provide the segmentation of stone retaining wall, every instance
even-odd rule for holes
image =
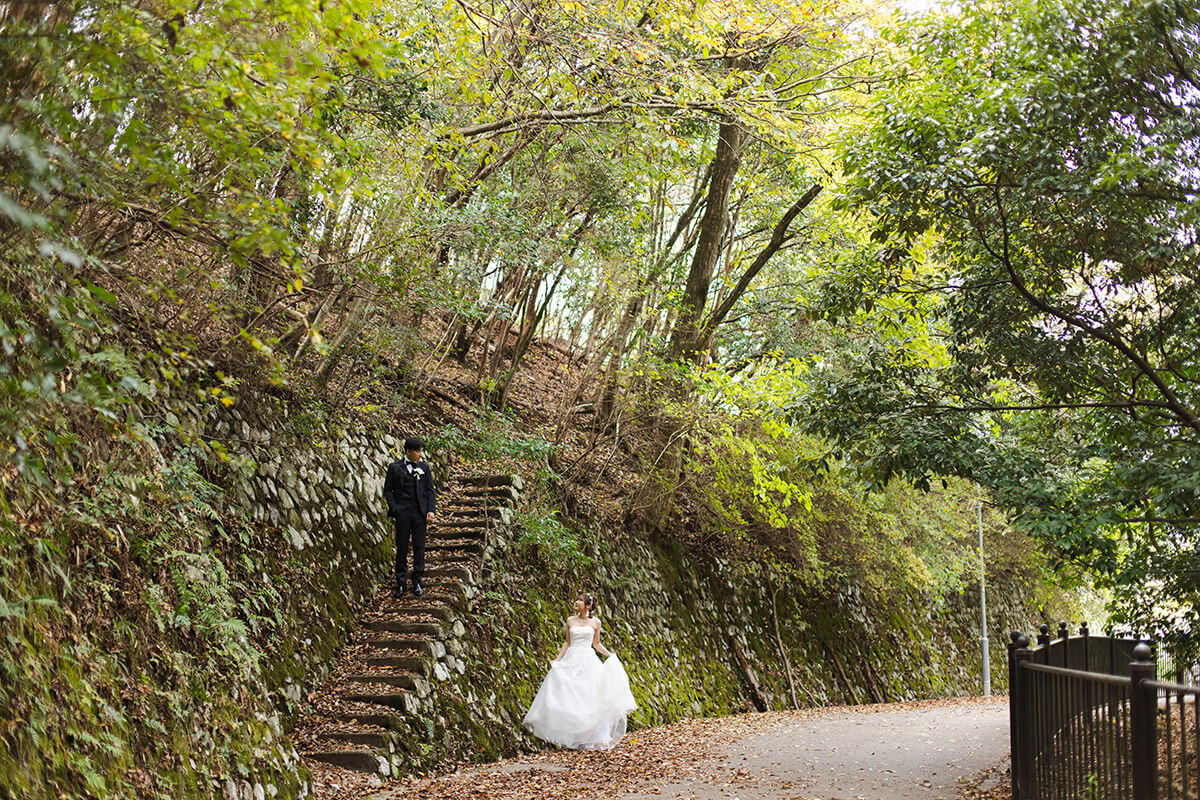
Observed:
[[[792,686],[799,706],[905,700],[979,693],[978,611],[966,597],[956,595],[939,604],[926,598],[867,599],[854,585],[824,596],[797,592],[767,566],[701,560],[672,544],[648,543],[609,530],[587,575],[567,579],[547,573],[523,551],[500,547],[493,556],[492,580],[482,588],[472,608],[468,669],[452,693],[477,712],[466,719],[450,708],[433,710],[447,750],[456,758],[495,757],[540,745],[521,729],[520,721],[562,639],[562,625],[574,597],[582,587],[596,594],[605,644],[625,663],[639,708],[630,719],[632,729],[691,717],[791,707]],[[994,642],[1003,642],[1000,633],[1028,618],[1020,590],[993,597],[989,603]],[[1005,691],[1004,659],[999,651],[992,653],[994,691]],[[473,726],[469,739],[455,730],[462,725]]]
[[[580,587],[596,592],[607,645],[625,661],[640,708],[630,720],[633,728],[694,716],[790,706],[793,689],[800,705],[901,700],[977,692],[979,684],[977,612],[963,596],[932,603],[928,597],[868,598],[853,584],[822,595],[798,590],[768,567],[699,559],[676,545],[644,542],[614,530],[594,535],[593,566],[581,577],[550,574],[529,550],[513,546],[507,515],[488,538],[488,568],[482,581],[465,588],[462,606],[446,624],[429,690],[414,698],[388,769],[424,769],[444,759],[487,760],[538,746],[521,728],[520,720],[561,640],[561,622]],[[230,481],[227,503],[277,530],[307,572],[294,586],[294,613],[310,627],[304,639],[284,648],[268,671],[289,718],[307,690],[321,681],[355,617],[390,568],[392,544],[381,498],[383,471],[400,446],[396,438],[338,431],[290,416],[275,402],[245,400],[207,421],[205,433],[223,442],[240,467]],[[1021,590],[992,598],[993,642],[1003,644],[999,631],[1026,623]],[[991,683],[1002,691],[1005,676],[996,668]],[[997,651],[992,658],[994,668],[1005,662]]]

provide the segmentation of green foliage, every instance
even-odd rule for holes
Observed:
[[[535,506],[522,508],[514,515],[513,524],[516,531],[515,543],[517,547],[529,549],[554,572],[575,572],[586,567],[592,560],[587,551],[586,542],[581,532],[562,521],[555,509]]]
[[[287,206],[278,198],[264,197],[259,180],[286,167],[315,180],[312,193],[335,192],[348,180],[342,165],[326,165],[330,155],[353,153],[353,144],[341,138],[337,121],[343,100],[341,80],[350,70],[359,70],[366,86],[373,71],[370,59],[393,57],[373,28],[372,4],[352,3],[325,10],[303,5],[248,2],[211,5],[196,13],[169,6],[150,12],[116,0],[96,7],[59,9],[54,15],[12,14],[6,21],[10,44],[4,61],[14,78],[4,99],[18,130],[35,140],[62,143],[73,163],[72,181],[85,183],[86,193],[97,200],[140,196],[173,227],[193,233],[210,224],[236,260],[255,252],[289,252]]]
[[[445,426],[427,436],[426,446],[431,452],[448,451],[454,453],[456,457],[471,461],[499,462],[510,463],[514,461],[544,462],[553,451],[554,445],[538,433],[527,434],[516,431],[512,417],[490,409],[475,409],[472,431],[464,431],[453,425]]]
[[[561,319],[573,340],[605,343],[593,366],[649,397],[651,411],[689,419],[698,388],[700,411],[686,433],[689,492],[683,531],[720,539],[716,548],[751,543],[815,588],[860,582],[878,594],[952,591],[966,580],[969,547],[946,532],[962,527],[962,484],[923,502],[894,488],[892,475],[984,475],[958,456],[967,445],[1041,510],[1105,501],[1127,510],[1148,469],[1174,465],[1177,484],[1156,483],[1155,507],[1189,514],[1194,481],[1186,446],[1169,453],[1089,417],[1060,428],[955,415],[914,424],[896,415],[894,389],[948,376],[972,388],[998,376],[1008,394],[1042,380],[1048,353],[1067,376],[1112,372],[1114,386],[1130,385],[1118,359],[1085,369],[1094,352],[1076,341],[1060,355],[1044,338],[1022,372],[999,369],[1030,338],[1004,336],[994,306],[903,301],[876,291],[872,258],[857,258],[827,293],[828,305],[898,321],[879,339],[865,322],[850,343],[797,308],[795,282],[819,270],[818,248],[851,249],[858,232],[822,208],[740,301],[711,347],[738,378],[695,377],[668,363],[621,375],[622,358],[653,366],[696,243],[697,217],[721,122],[736,120],[750,133],[710,298],[727,296],[785,208],[827,168],[819,120],[830,120],[859,69],[846,69],[855,15],[840,3],[662,4],[649,9],[597,1],[484,14],[471,4],[226,0],[198,6],[105,0],[93,5],[9,4],[0,14],[0,429],[0,521],[1,743],[0,790],[21,796],[185,796],[206,794],[233,763],[290,763],[269,723],[265,686],[307,652],[309,635],[332,642],[350,610],[301,597],[292,563],[263,531],[221,504],[222,485],[250,466],[175,413],[180,395],[199,416],[258,389],[289,397],[281,435],[306,442],[340,426],[392,429],[411,392],[458,344],[451,335],[486,336],[477,383],[502,402],[522,359],[507,332],[546,333],[540,314]],[[933,112],[896,117],[897,138],[863,136],[897,154],[938,141],[940,102],[964,115],[1011,110],[1021,75],[1040,73],[1042,54],[997,65],[996,96],[969,103],[990,42],[985,17],[964,26],[961,62],[947,33],[923,53],[969,83],[925,97]],[[429,450],[500,470],[536,463],[538,492],[553,481],[554,446],[514,418],[487,411],[429,434]],[[1105,193],[1136,177],[1159,189],[1179,175],[1149,168],[1190,157],[1167,146],[1193,122],[1185,92],[1181,119],[1156,119],[1163,134],[1120,132],[1124,154],[1056,192],[1074,199],[1099,175],[1100,199],[1128,212]],[[519,516],[519,545],[557,573],[586,569],[594,544],[546,498]],[[1109,229],[1113,243],[1136,251],[1138,227],[1185,230],[1195,211],[1175,203]],[[1073,532],[1044,515],[1068,552],[1133,565],[1098,528]],[[1069,240],[1043,223],[1064,209],[1040,204],[1022,218],[1021,243],[1039,258]],[[870,499],[809,432],[824,429],[884,494]],[[901,239],[918,238],[926,212],[902,206],[875,211]],[[1181,253],[1148,247],[1133,272],[1170,275]],[[942,342],[947,329],[980,316],[1000,334]],[[856,186],[867,162],[846,159],[860,202],[890,202],[888,188]],[[1087,66],[1087,35],[1074,33],[1058,67]],[[1023,447],[1041,437],[1058,472],[1047,475]],[[1103,220],[1084,202],[1069,229],[1096,231]],[[1143,47],[1148,28],[1122,15],[1128,45]],[[1063,85],[1076,93],[1103,88],[1112,71]],[[796,394],[847,411],[796,413]],[[435,352],[422,352],[443,311],[451,322]],[[894,422],[876,440],[863,442],[864,419]],[[1176,352],[1189,328],[1153,329]],[[985,377],[952,370],[953,359],[972,358]],[[1062,32],[1052,25],[1033,39],[1043,51]],[[1147,559],[1142,574],[1191,563]],[[1186,358],[1174,365],[1180,385],[1195,378]],[[1155,61],[1135,52],[1125,78]],[[1040,317],[1019,319],[1024,334],[1045,328]],[[1145,303],[1121,311],[1136,322],[1146,317]],[[768,366],[778,351],[801,359],[813,359]],[[977,254],[960,241],[946,258]],[[1101,448],[1069,459],[1083,440]],[[1106,135],[1097,115],[1088,129],[1097,140]],[[1006,116],[1009,135],[1029,115]]]
[[[859,465],[830,455],[827,442],[806,432],[807,419],[795,419],[794,398],[808,390],[812,368],[800,361],[782,361],[736,380],[720,369],[704,370],[694,378],[704,400],[692,414],[679,509],[666,525],[670,536],[751,566],[767,560],[798,586],[820,594],[853,585],[884,605],[916,596],[940,598],[956,594],[978,581],[977,512],[980,489],[956,477],[918,491],[897,480],[875,488],[862,481]],[[1013,530],[990,506],[985,519],[988,582],[1015,580],[1049,597],[1052,573],[1030,539]]]
[[[816,365],[794,414],[809,430],[829,436],[877,487],[901,476],[925,487],[937,476],[955,475],[984,484],[1024,529],[1047,541],[1062,560],[1085,568],[1115,593],[1117,617],[1180,648],[1200,622],[1200,587],[1188,567],[1200,504],[1200,479],[1193,468],[1200,434],[1195,328],[1200,299],[1197,289],[1195,159],[1200,108],[1195,90],[1199,19],[1186,3],[1085,1],[973,7],[911,24],[895,32],[894,80],[875,96],[864,125],[845,140],[846,206],[867,212],[874,239],[869,251],[832,271],[820,310],[833,319],[856,322],[852,344]]]
[[[239,763],[281,787],[298,785],[302,776],[264,758],[277,759],[290,748],[268,721],[272,711],[261,676],[263,641],[278,633],[280,619],[254,613],[277,607],[281,596],[273,585],[261,587],[267,555],[239,521],[224,518],[216,509],[222,491],[200,475],[216,459],[207,448],[180,447],[168,461],[159,448],[169,432],[133,425],[124,437],[92,440],[84,451],[104,443],[111,449],[103,468],[76,472],[70,503],[46,504],[36,483],[19,484],[7,497],[17,516],[6,516],[0,526],[0,577],[6,646],[0,659],[0,716],[9,721],[1,735],[6,757],[0,760],[0,788],[21,797],[151,796],[156,797],[204,796]],[[22,515],[42,504],[36,521],[23,523]],[[232,738],[227,733],[235,719],[241,732]]]
[[[754,395],[755,387],[745,387],[729,382],[723,372],[713,371],[708,374],[710,384],[706,393],[729,414],[716,410],[693,429],[688,467],[709,517],[701,523],[706,529],[749,537],[751,530],[768,541],[774,539],[782,541],[782,559],[810,576],[809,581],[819,584],[825,569],[812,520],[814,507],[811,462],[818,454],[811,441],[797,435],[763,407],[770,404],[772,398]]]
[[[0,286],[0,381],[0,422],[13,434],[0,451],[0,463],[11,464],[22,479],[45,485],[69,474],[69,458],[74,446],[71,435],[63,426],[47,426],[39,423],[59,408],[74,408],[97,414],[103,425],[117,419],[120,407],[137,384],[130,375],[113,376],[105,370],[105,362],[120,358],[119,350],[95,356],[96,369],[83,368],[80,355],[81,338],[96,342],[98,331],[105,325],[104,310],[87,288],[64,286],[53,272],[43,276],[35,272],[31,275],[9,276],[8,286],[15,279],[42,301],[36,305],[22,302],[22,295]],[[69,370],[79,379],[64,379]]]

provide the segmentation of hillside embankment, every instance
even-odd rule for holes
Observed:
[[[391,434],[314,413],[294,396],[244,386],[224,403],[194,385],[144,374],[145,392],[129,407],[122,432],[95,437],[57,507],[14,508],[4,550],[5,597],[0,786],[0,797],[297,797],[310,792],[311,775],[288,734],[391,569],[390,533],[380,498],[383,469],[399,448]],[[525,478],[539,511],[517,509],[490,532],[486,562],[453,608],[454,660],[406,715],[385,771],[393,775],[506,756],[538,747],[518,724],[557,646],[568,599],[584,587],[596,594],[607,645],[626,662],[638,704],[630,727],[745,711],[971,694],[980,686],[976,595],[970,591],[937,594],[907,585],[864,585],[842,576],[811,576],[783,564],[698,551],[661,534],[652,536],[554,506],[553,478],[534,462]],[[992,575],[989,615],[993,631],[1028,626],[1038,598],[1022,573],[1000,569]],[[444,434],[430,457],[447,485],[470,469],[466,448]],[[548,512],[574,532],[567,563],[529,531]],[[1004,689],[1002,636],[993,635],[992,686]]]

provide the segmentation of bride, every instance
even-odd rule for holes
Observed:
[[[582,593],[574,603],[575,614],[566,619],[565,639],[524,719],[524,725],[539,738],[571,749],[610,749],[618,743],[626,732],[626,715],[638,708],[630,690],[628,679],[619,659],[600,644],[600,622],[591,615],[594,602],[590,594]],[[602,663],[595,652],[603,653],[608,658]]]

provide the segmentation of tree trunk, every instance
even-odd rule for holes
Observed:
[[[327,386],[335,368],[340,361],[351,339],[359,335],[370,312],[372,298],[369,292],[364,292],[354,300],[344,322],[342,327],[322,364],[318,369],[315,377],[319,386],[323,389]]]
[[[338,301],[347,288],[343,285],[327,291],[317,305],[299,319],[295,325],[280,337],[277,347],[281,349],[289,349],[299,344],[292,358],[293,361],[299,361],[311,337],[311,331],[319,328],[330,309],[337,305]]]
[[[740,161],[747,134],[737,121],[727,117],[719,127],[717,148],[713,158],[711,174],[704,213],[701,220],[699,236],[685,287],[684,295],[668,347],[668,360],[694,360],[703,349],[703,344],[698,341],[708,294],[728,224],[729,199]]]
[[[795,235],[788,232],[792,222],[817,196],[823,188],[820,184],[815,184],[785,212],[773,230],[772,238],[751,264],[701,327],[698,339],[699,346],[703,347],[711,340],[716,328],[726,317],[734,305],[744,293],[753,279],[781,247]]]
[[[536,304],[538,290],[544,277],[540,276],[529,292],[524,318],[524,322],[513,349],[509,369],[499,390],[498,406],[502,411],[507,404],[509,392],[521,361],[530,348],[537,331],[543,321],[553,295],[565,274],[567,267],[565,262],[546,291],[546,296],[540,307]]]
[[[611,423],[616,413],[616,391],[619,384],[620,370],[624,358],[629,349],[629,338],[640,315],[659,285],[660,279],[673,259],[672,252],[676,243],[689,227],[704,197],[706,187],[714,170],[711,163],[695,183],[691,200],[677,221],[669,238],[661,244],[657,261],[645,278],[641,280],[631,297],[627,300],[624,312],[614,335],[607,343],[608,362],[602,373],[603,384],[598,403],[598,422],[606,426]],[[665,211],[665,203],[660,195],[658,206],[660,217]],[[662,228],[661,217],[655,224],[655,228]],[[685,236],[684,253],[690,243]],[[661,238],[656,233],[655,239]]]
[[[776,597],[781,587],[771,587],[772,618],[777,647],[781,659],[784,665],[789,691],[789,695],[794,709],[800,708],[796,695],[794,678],[790,661],[780,633],[779,620]]]
[[[313,277],[314,285],[323,286],[330,282],[331,276],[328,259],[333,243],[337,219],[337,206],[341,199],[340,197],[327,209],[324,220],[321,240],[318,246],[317,254]]]
[[[607,425],[613,420],[616,409],[615,402],[617,389],[619,382],[621,364],[627,348],[626,342],[641,311],[644,293],[640,290],[627,302],[626,307],[610,345],[607,365],[603,372],[603,386],[598,404],[597,418],[598,424]]]

